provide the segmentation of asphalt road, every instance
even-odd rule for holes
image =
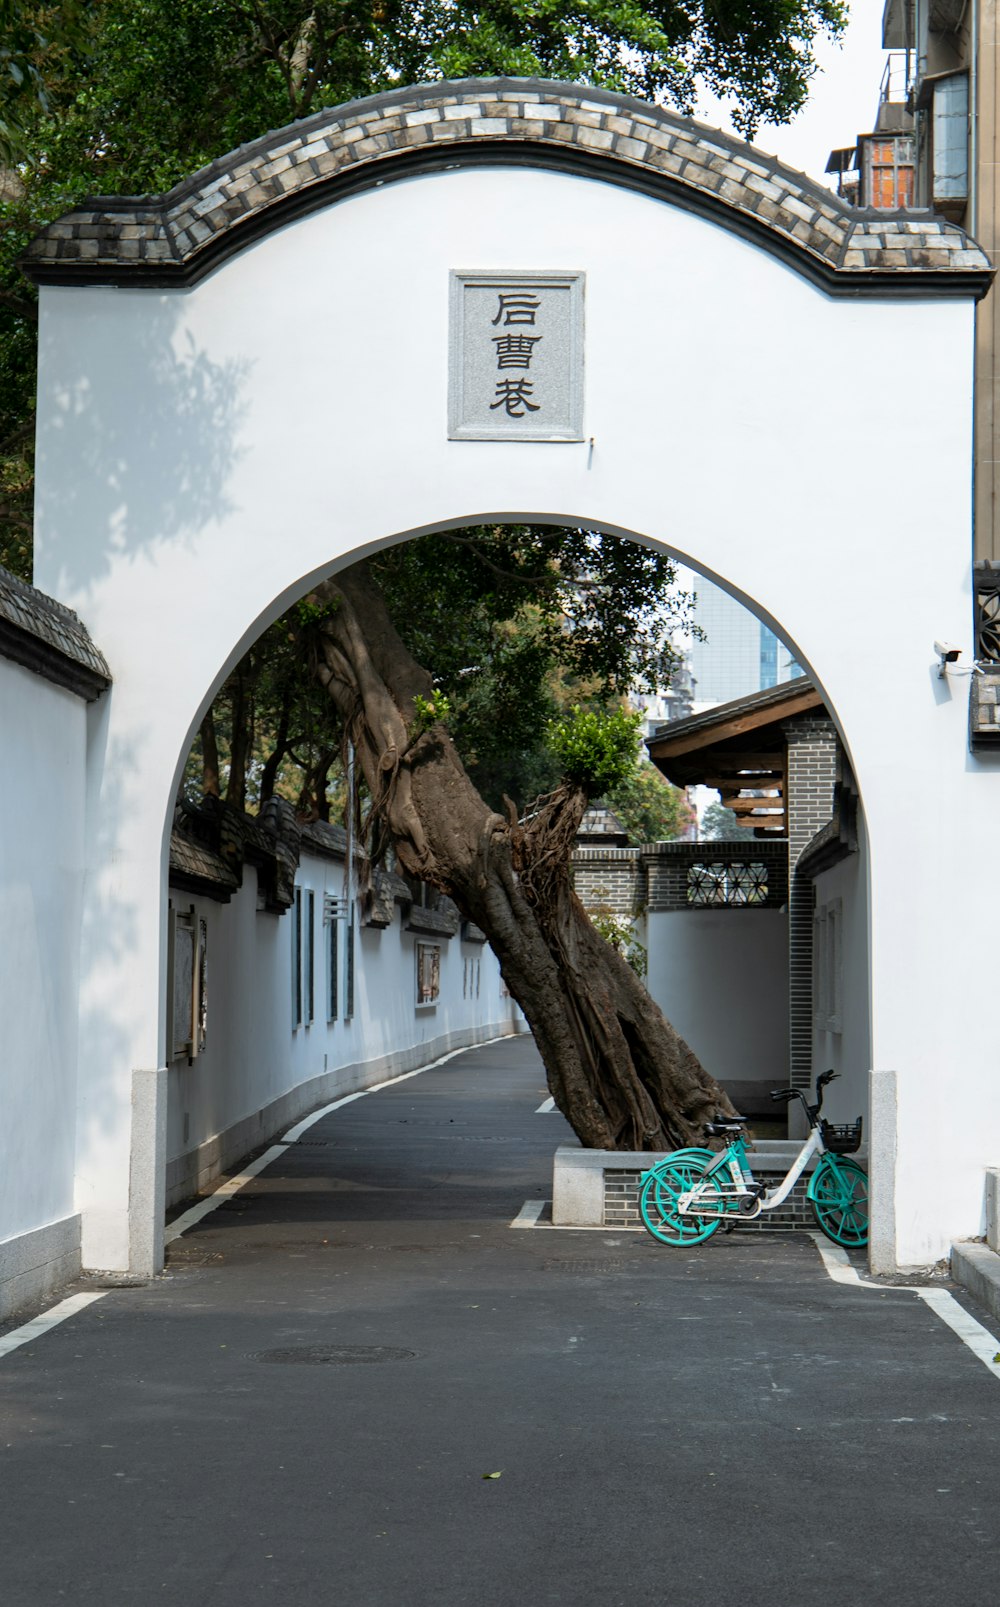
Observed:
[[[244,1607],[251,1602],[332,1607],[662,1607],[897,1607],[995,1607],[1000,1590],[1000,1383],[914,1293],[833,1284],[806,1235],[718,1236],[700,1250],[671,1252],[642,1234],[510,1229],[523,1202],[551,1194],[551,1153],[566,1131],[559,1116],[535,1114],[548,1092],[531,1042],[510,1039],[458,1057],[325,1116],[269,1169],[175,1244],[165,1276],[143,1287],[116,1290],[0,1362],[0,1603],[15,1607],[70,1601],[186,1607]]]

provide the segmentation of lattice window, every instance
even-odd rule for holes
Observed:
[[[764,862],[695,862],[688,867],[687,886],[688,904],[696,906],[748,906],[766,904],[768,893],[768,870]]]

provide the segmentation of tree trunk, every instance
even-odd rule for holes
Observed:
[[[234,673],[230,684],[232,711],[230,765],[225,801],[240,812],[244,811],[246,798],[246,774],[253,743],[252,718],[252,682],[242,661]]]
[[[200,729],[202,756],[202,787],[204,795],[220,797],[220,779],[218,745],[213,712],[210,706],[203,719]]]
[[[728,1099],[663,1016],[628,965],[594,930],[570,884],[570,854],[587,799],[580,789],[564,786],[550,796],[526,826],[493,813],[475,790],[444,727],[422,732],[415,725],[414,696],[431,697],[431,679],[398,638],[377,584],[363,561],[319,588],[336,609],[322,627],[322,654],[315,672],[342,714],[373,799],[372,816],[390,833],[402,869],[442,889],[486,934],[511,993],[523,1010],[544,1061],[553,1098],[585,1147],[660,1151],[698,1142],[715,1110],[733,1111]]]
[[[286,754],[289,734],[292,694],[292,689],[289,684],[284,690],[278,728],[275,738],[274,747],[263,767],[260,780],[259,796],[261,805],[272,797],[279,768]]]

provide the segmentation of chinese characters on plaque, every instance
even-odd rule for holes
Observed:
[[[556,274],[457,272],[451,274],[450,329],[449,435],[450,439],[571,441],[583,439],[583,343],[584,275],[581,271]]]

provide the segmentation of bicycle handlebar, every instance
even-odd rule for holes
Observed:
[[[800,1100],[806,1113],[810,1126],[814,1124],[822,1108],[824,1091],[829,1082],[841,1075],[831,1067],[816,1079],[817,1100],[813,1106],[809,1104],[803,1091],[797,1088],[788,1088],[771,1091],[771,1101],[779,1102],[783,1101],[787,1103],[796,1098]]]

